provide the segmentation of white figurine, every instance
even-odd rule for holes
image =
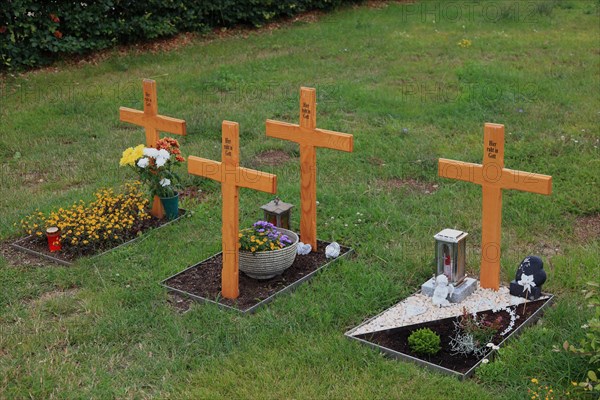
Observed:
[[[446,275],[441,274],[435,278],[435,288],[433,294],[432,300],[433,304],[439,307],[445,307],[450,305],[448,298],[452,296],[455,288],[452,284],[448,284],[448,279]]]

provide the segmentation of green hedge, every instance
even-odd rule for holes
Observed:
[[[316,9],[329,10],[343,3],[355,3],[361,0],[215,0],[178,1],[168,0],[93,0],[76,2],[55,0],[0,0],[0,69],[18,69],[46,65],[63,55],[83,54],[121,44],[140,42],[173,35],[179,32],[204,32],[215,26],[229,26],[240,24],[259,26],[270,20]]]

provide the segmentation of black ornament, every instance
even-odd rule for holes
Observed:
[[[542,295],[542,286],[545,282],[547,278],[546,273],[543,268],[543,262],[539,257],[533,256],[527,256],[521,263],[518,268],[514,279],[510,284],[510,295],[526,298],[530,300],[534,300],[538,298]],[[518,283],[522,279],[522,275],[533,276],[533,281],[536,286],[531,286],[529,290],[526,290],[522,285]]]

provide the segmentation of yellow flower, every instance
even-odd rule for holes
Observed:
[[[532,378],[531,381],[532,383],[537,384],[540,382],[535,378]]]
[[[131,165],[133,166],[135,163],[135,161],[143,156],[144,145],[140,144],[134,148],[128,148],[123,152],[122,157],[120,161],[120,166]],[[108,195],[108,191],[105,191],[104,195]]]
[[[472,44],[471,40],[465,39],[463,39],[456,44],[462,48],[467,48],[471,46]]]

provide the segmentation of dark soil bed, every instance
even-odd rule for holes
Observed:
[[[483,357],[479,358],[472,356],[452,355],[450,340],[454,333],[454,326],[453,322],[458,320],[454,317],[410,326],[363,334],[355,337],[415,358],[461,373],[466,373],[482,359],[488,356],[492,349]],[[499,335],[509,326],[511,316],[505,311],[496,312],[488,311],[480,312],[476,314],[484,317],[486,321],[492,322],[498,315],[502,316],[502,325],[492,340],[496,346],[509,336],[532,315],[550,299],[543,299],[530,302],[525,305],[521,304],[516,307],[516,314],[519,318],[515,321],[513,329],[504,336]],[[413,331],[424,327],[429,328],[439,335],[441,339],[441,351],[433,356],[423,356],[412,352],[408,345],[408,338]]]
[[[46,236],[39,237],[31,235],[20,239],[11,244],[13,248],[23,251],[22,247],[27,250],[31,254],[52,260],[56,259],[65,264],[70,264],[83,257],[98,255],[120,246],[136,239],[143,235],[144,233],[172,222],[166,219],[158,219],[152,216],[150,219],[142,222],[127,234],[122,236],[121,240],[117,241],[108,242],[97,248],[89,249],[81,252],[77,252],[73,249],[65,247],[59,252],[49,252]],[[178,218],[182,217],[187,211],[183,209],[179,209],[179,214]]]
[[[318,251],[302,256],[298,255],[291,267],[286,270],[280,275],[267,280],[259,280],[248,277],[241,270],[239,276],[239,297],[234,300],[226,299],[221,297],[221,283],[222,255],[218,254],[162,282],[167,287],[228,306],[243,311],[247,310],[290,285],[312,273],[332,260],[325,257],[325,247],[330,243],[318,240]],[[341,245],[340,258],[352,249],[342,246]]]

